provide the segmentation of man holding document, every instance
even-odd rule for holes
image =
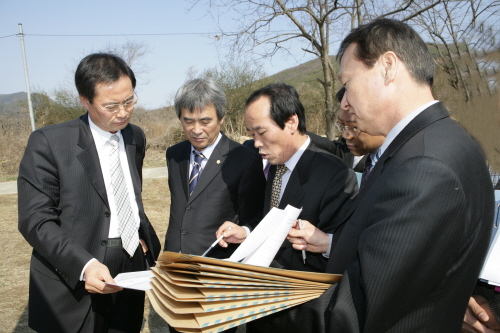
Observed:
[[[359,129],[372,135],[385,135],[386,139],[380,150],[381,156],[344,220],[334,231],[327,272],[343,274],[342,280],[338,283],[325,315],[328,332],[459,332],[469,298],[482,265],[489,244],[493,215],[493,192],[484,156],[476,142],[452,119],[443,104],[433,99],[431,86],[433,82],[435,65],[426,45],[417,33],[407,25],[396,20],[379,19],[353,30],[340,45],[340,79],[346,90],[342,103],[347,106]],[[318,240],[294,229],[293,236],[305,238],[309,248]],[[303,248],[297,242],[294,246],[299,249]]]
[[[274,83],[255,91],[246,101],[245,120],[247,129],[255,141],[255,146],[263,158],[267,159],[272,166],[267,183],[264,207],[264,214],[268,213],[272,207],[283,209],[290,205],[302,210],[299,219],[306,219],[323,232],[330,233],[341,220],[358,190],[355,174],[337,157],[317,147],[306,134],[306,128],[304,108],[295,89],[291,86],[281,83]],[[288,269],[305,271],[324,272],[326,268],[327,258],[321,253],[306,252],[305,262],[301,251],[293,249],[286,239],[275,257],[273,266]],[[291,309],[257,320],[254,325],[250,323],[246,328],[260,331],[289,332],[290,328],[286,320],[281,320]],[[242,228],[227,221],[218,229],[217,236],[226,235],[220,246],[227,246],[227,242],[242,242],[247,236]],[[316,313],[317,317],[310,317],[304,312],[301,316],[304,322],[313,322],[318,325],[312,331],[323,331],[322,313]],[[232,227],[231,231],[226,229]]]

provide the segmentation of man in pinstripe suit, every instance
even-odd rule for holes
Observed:
[[[129,123],[136,102],[134,73],[122,59],[110,54],[92,54],[82,60],[77,68],[75,79],[81,102],[88,113],[75,120],[42,128],[32,133],[20,166],[18,182],[19,204],[19,230],[33,248],[30,271],[29,310],[29,326],[39,332],[139,332],[142,325],[144,305],[144,292],[123,289],[105,284],[114,282],[113,277],[119,273],[147,269],[147,259],[152,264],[159,254],[160,244],[155,232],[145,214],[141,199],[142,177],[142,164],[145,152],[145,136],[140,128]]]
[[[468,301],[486,254],[491,232],[493,213],[493,192],[484,156],[478,144],[454,121],[441,103],[433,99],[431,88],[434,75],[434,63],[426,45],[414,30],[404,23],[389,19],[379,19],[353,30],[342,42],[339,54],[341,83],[347,88],[342,102],[356,122],[359,130],[375,135],[383,135],[387,138],[380,149],[381,156],[343,221],[334,231],[327,272],[343,274],[342,281],[336,286],[325,314],[328,332],[459,332]],[[316,240],[309,238],[308,243],[314,244]]]

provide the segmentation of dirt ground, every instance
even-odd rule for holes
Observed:
[[[27,306],[29,275],[29,264],[31,252],[31,248],[18,231],[17,224],[17,193],[8,195],[0,195],[0,241],[3,245],[0,249],[0,256],[2,260],[0,264],[0,332],[9,332],[16,333],[35,332],[27,327]],[[163,245],[168,219],[170,200],[167,182],[167,178],[144,179],[143,196],[145,210]],[[149,304],[146,299],[146,309],[144,326],[141,332],[150,333],[168,332],[165,321],[155,313],[149,311]]]

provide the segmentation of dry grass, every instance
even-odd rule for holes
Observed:
[[[0,256],[3,260],[0,264],[0,332],[10,332],[14,333],[35,332],[27,327],[27,308],[29,276],[29,264],[31,253],[31,248],[18,231],[17,226],[17,194],[0,195],[0,224],[2,228],[0,234],[0,241],[3,245],[0,250]],[[169,216],[170,196],[166,178],[144,179],[143,199],[145,210],[163,245],[166,230]],[[161,332],[167,331],[165,322],[155,313],[149,313],[149,305],[146,301],[146,321],[142,332],[146,333]]]

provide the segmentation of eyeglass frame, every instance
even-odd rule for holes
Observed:
[[[347,132],[347,133],[353,136],[358,136],[360,132],[358,128],[347,126],[342,125],[337,121],[336,123],[335,121],[335,126],[340,133],[343,134],[346,130]]]
[[[115,103],[107,105],[108,106],[117,106],[116,110],[113,111],[106,108],[106,106],[102,106],[96,103],[93,103],[97,106],[103,111],[109,112],[109,113],[113,114],[117,113],[120,109],[122,106],[124,110],[128,112],[132,110],[137,104],[139,100],[139,99],[135,91],[134,90],[134,95],[133,99],[125,103]]]

